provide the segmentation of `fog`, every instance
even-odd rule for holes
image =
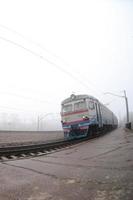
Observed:
[[[49,131],[60,130],[62,129],[60,121],[60,119],[59,115],[49,114],[49,116],[43,117],[42,116],[38,116],[38,117],[30,115],[28,116],[21,116],[23,115],[12,113],[14,114],[5,113],[1,113],[0,116],[0,122],[1,122],[0,126],[0,130],[9,130],[14,131],[12,130],[19,131],[17,130],[24,131]],[[40,117],[40,121],[39,118],[39,117]]]
[[[25,1],[10,0],[0,1],[0,129],[5,130],[37,130],[38,124],[38,115],[42,118],[39,123],[39,130],[50,130],[61,129],[60,116],[60,107],[61,101],[70,96],[73,92],[76,94],[89,94],[96,97],[117,115],[120,121],[123,121],[126,112],[124,99],[109,95],[103,93],[110,92],[119,95],[123,95],[123,90],[126,90],[128,99],[130,112],[133,112],[133,94],[132,90],[133,58],[132,54],[133,50],[133,2],[129,0],[81,0],[72,0],[65,1],[59,0],[55,1],[53,0],[47,1],[41,0],[37,1],[33,0]]]

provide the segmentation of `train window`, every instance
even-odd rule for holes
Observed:
[[[86,108],[86,104],[83,100],[83,102],[79,102],[74,104],[74,109],[75,111],[85,109]]]
[[[62,112],[64,113],[73,111],[72,110],[72,104],[68,104],[70,105],[64,105],[62,108]]]
[[[89,104],[89,109],[93,110],[94,108],[94,102],[90,101]]]

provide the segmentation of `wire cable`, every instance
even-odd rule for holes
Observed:
[[[51,65],[55,66],[57,69],[68,75],[73,79],[79,82],[81,85],[90,90],[90,89],[87,84],[86,84],[71,73],[68,71],[67,71],[60,66],[46,58],[42,55],[41,55],[30,49],[26,47],[24,47],[24,46],[9,39],[5,38],[1,36],[0,35],[0,39],[12,44],[18,47],[23,49],[37,57],[38,57],[44,61],[50,64]]]
[[[46,103],[51,104],[54,103],[46,100],[41,100],[36,98],[30,97],[28,97],[14,93],[6,92],[2,92],[0,91],[1,94],[3,94],[17,97],[22,98],[26,100],[30,100],[39,101],[41,103]]]
[[[51,53],[50,51],[45,48],[40,44],[30,39],[26,36],[25,36],[22,34],[13,29],[10,28],[4,25],[0,24],[0,28],[1,26],[2,28],[11,32],[17,35],[26,40],[29,40],[27,41],[35,45],[45,51],[49,53],[53,56],[61,60],[66,63],[69,67],[69,64],[64,61],[65,60],[55,54]],[[101,95],[102,92],[103,94],[103,92],[100,88],[97,92],[97,90],[94,89],[95,86],[94,85],[91,81],[87,80],[87,82],[89,82],[89,84],[93,86],[93,87],[94,88],[90,90],[93,90],[95,91],[95,92],[100,94]],[[84,82],[84,81],[81,82],[84,84],[85,84],[84,86],[87,87],[85,85],[86,85]],[[101,90],[101,93],[98,91],[100,90]],[[77,71],[76,74],[78,74]],[[89,87],[89,91],[90,89]],[[81,74],[80,75],[81,77]],[[87,85],[88,86],[88,84]]]
[[[47,52],[53,56],[59,59],[64,62],[64,63],[68,65],[68,63],[66,63],[66,61],[59,56],[58,56],[54,53],[53,53],[49,50],[46,48],[41,44],[35,41],[34,41],[28,37],[11,28],[8,27],[2,24],[0,24],[0,28],[1,26],[2,28],[11,32],[19,36],[25,40],[26,40],[30,43],[35,45],[44,51]]]

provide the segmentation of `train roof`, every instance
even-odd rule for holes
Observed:
[[[90,95],[82,94],[83,95],[78,95],[72,94],[70,97],[64,100],[63,100],[61,104],[63,104],[71,102],[75,100],[86,99],[87,98],[99,101],[96,99],[96,98]]]
[[[67,98],[61,102],[62,105],[68,103],[69,103],[76,100],[85,99],[87,98],[93,100],[97,101],[104,107],[109,111],[113,113],[116,118],[117,118],[115,115],[110,109],[100,102],[99,101],[98,99],[90,95],[86,95],[86,94],[79,95],[71,94],[69,98]]]

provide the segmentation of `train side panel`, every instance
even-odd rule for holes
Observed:
[[[92,134],[96,134],[103,130],[107,131],[117,127],[118,122],[116,116],[107,107],[102,104],[95,98],[91,96],[87,95],[76,95],[72,96],[71,94],[71,97],[66,99],[62,103],[62,112],[61,110],[62,125],[64,132],[65,139],[66,138],[76,138],[88,136]]]
[[[109,127],[109,129],[117,127],[118,123],[117,119],[113,112],[108,109],[107,107],[102,104],[100,104],[101,109],[102,117],[103,128],[108,129]]]

